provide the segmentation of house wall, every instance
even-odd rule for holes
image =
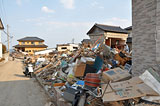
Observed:
[[[22,41],[19,41],[19,45],[32,45],[34,44],[31,44],[31,41],[25,41],[25,44],[22,44]],[[38,40],[38,42],[36,41],[34,41],[35,44],[34,45],[40,45]],[[44,44],[44,42],[41,43]]]
[[[157,2],[156,13],[156,59],[159,64],[160,62],[160,0],[157,0],[156,4]]]
[[[89,35],[90,38],[94,45],[94,43],[100,43],[102,43],[100,44],[105,43],[105,37],[103,33],[103,35],[101,34],[99,35]]]
[[[0,58],[2,58],[2,43],[0,41]]]
[[[59,52],[69,50],[69,51],[73,51],[76,50],[72,47],[77,47],[78,48],[80,46],[76,45],[59,45],[58,44],[57,49]],[[67,49],[62,49],[65,48]]]
[[[126,30],[129,32],[128,37],[132,37],[132,30]]]
[[[154,67],[158,67],[156,66],[155,66],[160,58],[159,59],[160,55],[160,33],[160,0],[132,0],[132,24],[133,22],[132,30],[133,28],[132,35],[132,47],[133,55],[132,53],[133,59],[132,57],[133,65],[133,74],[135,75],[139,75],[143,73],[147,68]],[[160,74],[160,71],[156,71],[159,72]]]
[[[97,43],[105,43],[105,36],[104,36],[104,31],[98,28],[95,28],[92,32],[91,34],[89,34],[89,36],[92,42],[95,43],[97,41]],[[99,40],[98,39],[99,39]],[[98,41],[97,40],[98,40]]]
[[[1,35],[1,29],[0,31],[0,58],[2,58],[2,48]]]
[[[27,52],[30,54],[34,54],[34,51],[38,51],[46,49],[47,48],[25,48],[25,52],[29,51]],[[32,52],[29,52],[30,51]]]

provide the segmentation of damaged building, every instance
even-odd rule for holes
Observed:
[[[95,24],[87,33],[92,41],[95,42],[98,40],[99,40],[98,42],[105,44],[111,47],[112,48],[114,48],[116,45],[119,49],[123,49],[125,43],[126,43],[128,36],[128,31],[125,30],[118,26],[113,26],[101,24]]]

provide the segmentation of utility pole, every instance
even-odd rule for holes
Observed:
[[[9,25],[7,25],[7,35],[8,47],[8,54],[10,52],[9,49]]]
[[[74,39],[75,41],[74,37],[72,40],[72,44],[74,44]]]

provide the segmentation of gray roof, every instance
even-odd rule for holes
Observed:
[[[43,39],[36,37],[25,37],[23,38],[16,41],[45,41]]]
[[[0,17],[0,29],[4,29],[4,28],[3,24]]]
[[[85,43],[90,43],[93,42],[89,39],[84,39],[80,42]]]
[[[100,29],[105,31],[106,32],[110,32],[123,33],[128,34],[128,32],[124,29],[120,28],[122,27],[117,26],[113,26],[100,24],[95,24],[88,32],[87,34],[93,33],[92,32],[96,26],[97,27],[100,28]]]
[[[125,30],[132,30],[132,26],[128,26],[130,27],[125,28]]]

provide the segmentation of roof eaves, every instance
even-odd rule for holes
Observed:
[[[1,18],[0,19],[0,29],[3,30],[4,28]]]

